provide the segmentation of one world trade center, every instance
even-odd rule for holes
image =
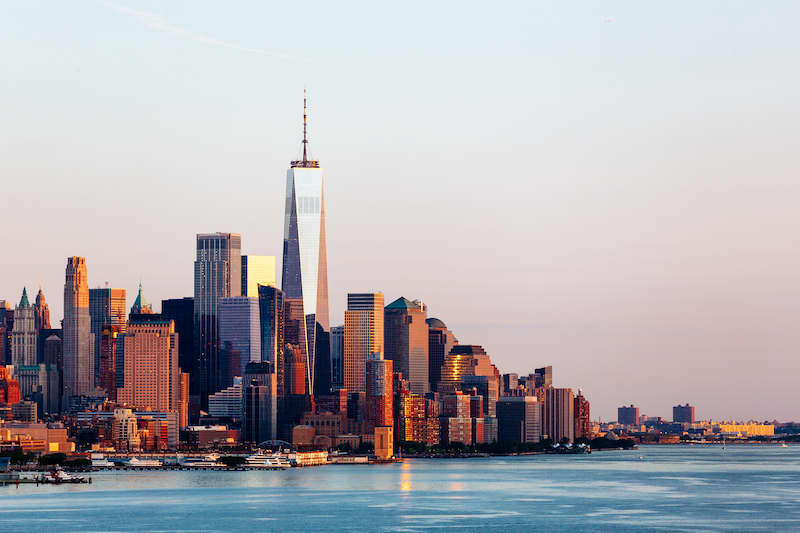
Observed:
[[[282,271],[282,287],[287,303],[286,321],[287,329],[286,340],[298,352],[296,356],[305,361],[306,393],[317,396],[329,393],[331,385],[330,361],[329,316],[326,239],[324,182],[323,172],[318,161],[308,159],[307,116],[306,99],[304,95],[302,159],[291,162],[287,175]]]

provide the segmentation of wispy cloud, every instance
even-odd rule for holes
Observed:
[[[101,0],[101,3],[110,8],[134,17],[140,22],[151,29],[169,34],[177,38],[235,50],[248,53],[258,54],[284,60],[296,60],[296,58],[288,55],[259,48],[248,47],[235,43],[218,39],[207,35],[177,26],[169,22],[165,17],[151,12],[139,10],[107,1]]]

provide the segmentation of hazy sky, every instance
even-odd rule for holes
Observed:
[[[310,149],[326,171],[330,294],[333,323],[342,323],[347,291],[383,290],[388,302],[399,296],[423,299],[463,343],[482,344],[502,371],[524,372],[552,363],[556,385],[582,388],[592,402],[592,416],[615,420],[617,405],[634,402],[647,414],[671,417],[671,405],[691,401],[700,417],[800,419],[800,69],[799,2],[398,2],[120,2],[0,2],[0,193],[3,222],[0,298],[18,302],[23,285],[35,293],[40,277],[56,323],[61,316],[66,257],[86,256],[90,286],[125,287],[131,304],[141,277],[149,301],[192,295],[195,233],[219,231],[241,232],[245,253],[281,256],[285,170],[300,148],[302,89],[307,85],[311,101]]]

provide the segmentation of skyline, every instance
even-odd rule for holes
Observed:
[[[537,73],[564,74],[538,80],[504,70],[498,43],[470,61],[451,46],[436,51],[433,58],[448,59],[448,82],[433,73],[434,61],[418,66],[436,83],[401,97],[408,84],[333,78],[337,66],[351,75],[362,57],[325,67],[308,84],[311,91],[313,156],[325,160],[331,325],[342,324],[347,292],[383,291],[389,303],[400,296],[424,301],[464,344],[481,344],[504,373],[551,364],[557,366],[556,384],[580,384],[592,401],[593,418],[614,419],[616,408],[634,402],[646,414],[668,417],[673,404],[696,404],[699,418],[800,419],[791,377],[798,369],[800,294],[796,275],[800,261],[796,240],[797,161],[789,155],[798,141],[794,131],[796,75],[775,69],[781,63],[795,6],[767,14],[750,7],[735,10],[720,43],[702,41],[692,20],[680,26],[688,42],[666,49],[666,33],[641,41],[670,77],[686,67],[694,83],[679,76],[663,91],[656,69],[634,78],[631,73],[647,64],[635,50],[615,57],[638,31],[618,12],[608,24],[593,13],[575,15],[577,28],[565,32],[591,31],[593,37],[557,53],[563,64],[536,52]],[[67,42],[72,59],[48,40],[67,32],[41,20],[46,36],[35,46],[14,28],[0,37],[6,49],[20,49],[30,64],[12,57],[9,76],[20,84],[0,86],[0,95],[17,104],[8,113],[18,129],[3,134],[0,161],[6,195],[7,250],[16,250],[0,278],[0,297],[15,306],[24,286],[35,292],[40,274],[55,324],[63,315],[63,264],[67,256],[85,256],[90,287],[119,287],[134,295],[140,278],[149,302],[191,295],[195,234],[222,231],[242,234],[242,254],[280,256],[283,170],[299,149],[298,95],[303,81],[274,75],[297,66],[233,48],[174,38],[97,3],[73,8],[106,26],[88,32],[109,39],[109,52],[88,52],[77,35]],[[166,21],[211,35],[229,35],[229,18],[213,26],[207,5],[193,15],[169,5]],[[178,73],[156,85],[125,85],[137,75],[163,74],[179,59]],[[412,72],[411,55],[388,56],[377,72]],[[465,28],[445,25],[445,35],[474,53]],[[735,46],[740,62],[715,63],[725,45]],[[578,68],[599,59],[585,87],[568,84],[586,75]],[[123,47],[107,32],[119,31],[143,48]],[[388,28],[388,42],[410,16],[402,12]],[[186,93],[191,81],[210,84],[198,96]],[[711,8],[698,6],[691,15],[708,23]],[[433,39],[423,21],[414,26],[425,43]],[[570,43],[547,32],[535,42]],[[544,13],[544,20],[569,20],[559,10]],[[664,32],[670,17],[646,19]],[[106,80],[90,72],[100,64],[111,71]],[[431,8],[429,23],[442,23],[440,8]],[[310,36],[302,42],[311,56],[319,52]],[[746,396],[739,391],[742,380],[755,378]],[[120,66],[105,65],[112,53],[119,53]],[[340,54],[356,44],[337,40]],[[264,9],[254,9],[255,20],[264,23]],[[523,51],[538,50],[531,42],[520,42]],[[235,41],[251,42],[252,28]],[[227,81],[213,81],[211,72],[222,72]],[[639,17],[648,9],[627,7]],[[208,60],[209,72],[194,69]],[[26,6],[8,8],[24,16]],[[491,183],[500,168],[504,180]]]

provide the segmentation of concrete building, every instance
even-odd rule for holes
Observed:
[[[117,389],[117,402],[141,409],[150,409],[158,411],[173,411],[177,412],[181,411],[180,371],[178,365],[178,337],[174,329],[174,321],[156,318],[151,320],[142,319],[129,324],[128,331],[123,338],[123,386]]]
[[[506,396],[499,399],[497,405],[497,426],[498,441],[507,442],[535,443],[541,441],[541,408],[536,396]]]
[[[243,389],[241,377],[234,379],[234,384],[209,396],[209,408],[208,412],[209,416],[216,418],[229,418],[239,420],[242,418],[242,412],[243,408],[242,399],[242,393]]]
[[[241,284],[242,296],[254,298],[258,298],[258,285],[276,287],[276,260],[275,256],[266,256],[242,255],[242,262],[241,273],[242,279]]]
[[[196,240],[196,259],[194,263],[194,333],[196,357],[190,377],[192,393],[203,410],[208,408],[208,396],[226,387],[220,368],[219,353],[220,348],[219,335],[219,305],[222,298],[241,295],[241,235],[233,233],[215,233],[211,234],[198,234]]]
[[[574,395],[571,388],[555,388],[551,387],[546,389],[545,394],[545,400],[543,408],[543,416],[542,431],[545,436],[551,439],[555,442],[559,442],[563,439],[567,439],[571,442],[575,440],[574,429]]]
[[[639,423],[640,415],[639,408],[632,404],[629,406],[623,406],[618,408],[618,413],[617,422],[622,425],[635,425]]]
[[[249,362],[261,362],[261,339],[262,333],[260,325],[259,308],[259,299],[255,297],[236,296],[220,298],[219,315],[219,331],[220,351],[218,371],[220,375],[219,383],[227,387],[233,383],[233,377],[242,376],[244,368]]]
[[[24,365],[29,366],[37,364],[37,334],[34,308],[30,305],[25,287],[24,287],[19,305],[15,308],[14,315],[14,324],[11,336],[12,338],[11,363],[14,365]]]
[[[393,430],[392,426],[383,426],[374,428],[374,453],[377,459],[382,460],[387,460],[393,458]]]
[[[426,322],[428,326],[428,367],[430,390],[437,390],[438,385],[441,380],[441,372],[445,361],[445,357],[458,342],[453,334],[442,321],[436,318],[428,318]]]
[[[424,394],[430,391],[429,378],[429,333],[426,318],[427,313],[425,305],[418,301],[411,301],[402,297],[384,307],[384,334],[385,358],[393,361],[394,370],[400,372],[408,382],[410,391],[417,394]]]
[[[41,286],[36,297],[34,305],[33,304],[34,309],[36,328],[37,332],[46,329],[51,329],[49,307],[45,299]]]
[[[91,330],[91,319],[89,311],[89,292],[86,263],[83,257],[69,257],[67,261],[64,292],[63,349],[63,394],[62,409],[68,408],[73,398],[90,394],[94,389],[94,340]]]
[[[348,293],[348,306],[345,312],[344,349],[344,388],[351,392],[366,392],[366,364],[370,354],[384,354],[384,293],[377,293]]]
[[[590,403],[583,395],[581,390],[579,389],[578,394],[574,400],[574,435],[575,439],[582,438],[591,439],[593,436],[592,426],[590,418]]]
[[[117,343],[119,336],[123,333],[119,325],[105,325],[100,332],[99,343],[96,348],[99,350],[99,357],[97,361],[99,365],[98,378],[97,386],[106,391],[110,401],[116,401],[116,365]],[[127,321],[124,329],[127,329]]]
[[[686,423],[691,424],[695,422],[695,407],[687,403],[688,404],[682,405],[678,405],[673,407],[673,422]]]

